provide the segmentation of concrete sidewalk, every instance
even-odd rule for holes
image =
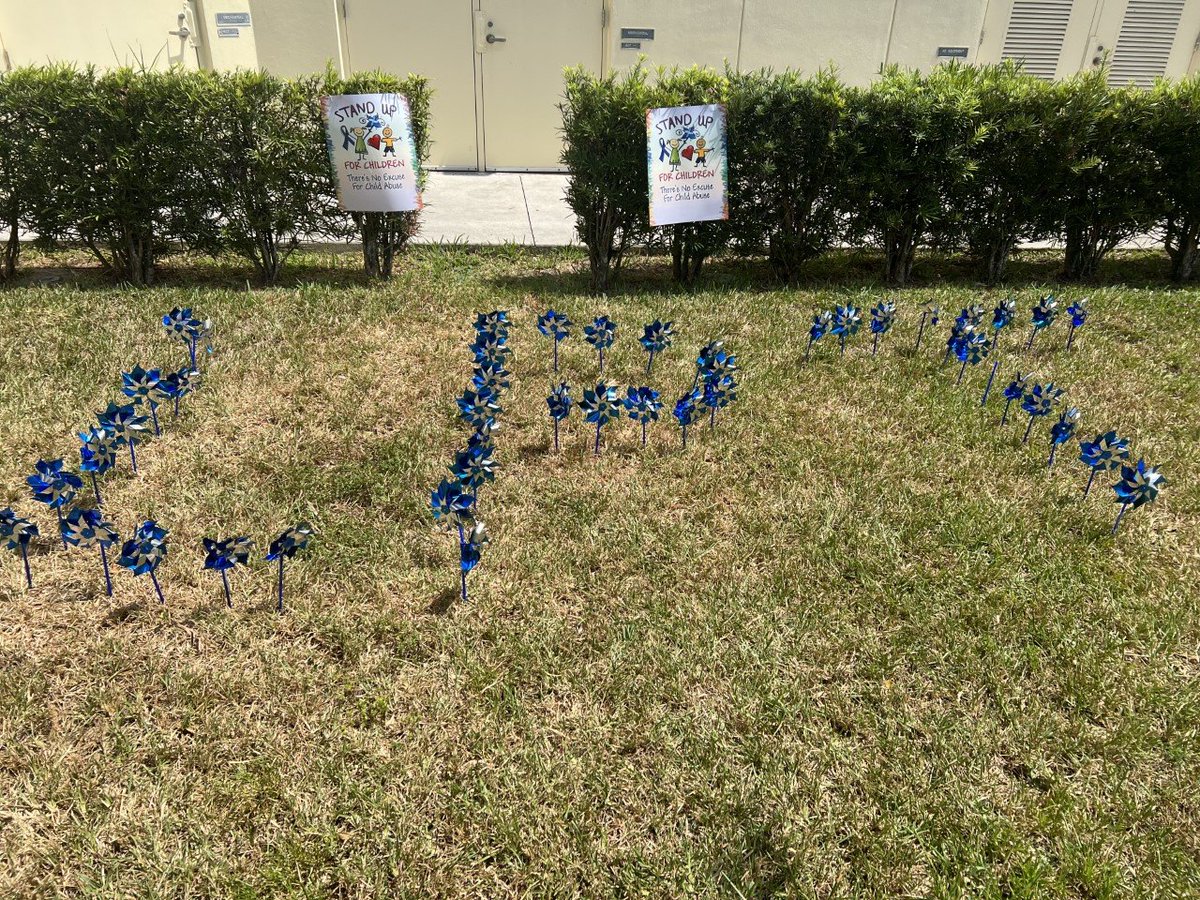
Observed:
[[[563,198],[568,176],[562,174],[430,172],[423,198],[425,203],[421,227],[416,239],[418,243],[461,242],[472,244],[495,244],[512,243],[533,246],[552,246],[576,243],[574,217]]]

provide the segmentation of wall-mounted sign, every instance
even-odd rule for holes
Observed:
[[[218,38],[239,38],[241,33],[241,29],[234,27],[223,28],[217,28],[217,34]]]
[[[957,47],[939,46],[937,49],[937,58],[951,58],[964,59],[968,58],[969,47]]]
[[[219,12],[215,14],[215,22],[217,26],[251,26],[251,16],[249,12],[222,13]]]
[[[651,109],[647,111],[649,206],[650,225],[656,226],[690,222],[728,219],[727,186],[728,175],[725,107],[721,105],[698,105],[681,107]]]
[[[418,210],[422,204],[417,185],[417,163],[408,100],[400,94],[383,93],[328,96],[322,99],[330,161],[336,174],[339,202],[344,210],[361,212],[392,212]]]
[[[655,29],[651,28],[620,28],[620,38],[623,40],[653,40],[655,35]]]
[[[619,47],[623,50],[641,50],[641,42],[635,41],[622,41]]]

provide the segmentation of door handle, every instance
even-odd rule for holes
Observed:
[[[489,32],[486,37],[486,42],[490,44],[506,42],[507,39],[504,37],[499,37]]]

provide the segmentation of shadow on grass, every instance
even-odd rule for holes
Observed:
[[[427,608],[426,612],[433,615],[440,616],[447,615],[460,596],[458,590],[451,587],[447,587],[437,594],[433,599]]]

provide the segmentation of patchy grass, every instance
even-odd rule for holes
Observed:
[[[1022,420],[998,430],[999,403],[979,409],[984,366],[955,389],[953,367],[939,368],[944,327],[919,358],[911,352],[920,303],[936,295],[946,309],[996,300],[946,264],[929,269],[928,284],[899,292],[900,326],[872,359],[865,332],[841,360],[828,340],[806,368],[798,364],[813,307],[883,297],[857,258],[831,262],[818,287],[784,291],[750,287],[737,267],[717,266],[694,295],[667,288],[659,264],[634,266],[627,294],[604,301],[586,296],[577,252],[419,250],[391,285],[364,285],[350,256],[308,255],[288,288],[246,291],[236,271],[217,266],[171,271],[154,291],[118,291],[72,270],[61,284],[0,292],[0,497],[52,533],[52,519],[28,500],[22,479],[38,457],[75,456],[72,434],[116,393],[121,369],[182,360],[155,322],[171,306],[190,303],[217,321],[217,352],[185,417],[107,481],[108,505],[122,532],[153,516],[173,532],[160,609],[148,584],[120,572],[109,602],[93,555],[39,542],[30,593],[14,556],[0,558],[0,894],[160,896],[904,896],[1185,896],[1200,885],[1200,618],[1199,292],[1156,285],[1147,257],[1129,257],[1091,291],[1093,318],[1068,355],[1063,325],[1005,361],[1066,383],[1086,434],[1116,426],[1172,479],[1158,506],[1129,513],[1117,541],[1107,536],[1116,508],[1107,489],[1080,503],[1085,471],[1068,452],[1047,472],[1047,424],[1022,448]],[[532,321],[549,304],[581,322],[605,310],[622,325],[608,369],[615,380],[640,383],[644,358],[634,332],[656,316],[678,322],[677,347],[656,362],[652,383],[672,400],[690,380],[694,348],[722,336],[744,368],[741,401],[681,454],[675,426],[661,422],[643,453],[632,422],[610,429],[598,460],[577,417],[553,456],[544,401],[550,347]],[[471,316],[496,306],[512,311],[515,380],[499,448],[504,472],[481,502],[494,543],[472,579],[472,604],[456,603],[455,541],[431,527],[427,495],[462,440],[452,402],[467,380]],[[200,537],[249,532],[261,541],[301,517],[320,532],[310,553],[289,567],[289,614],[276,616],[268,565],[234,577],[235,610],[225,611],[219,578],[201,570]],[[1015,272],[1022,327],[1053,262],[1035,257]],[[575,337],[562,347],[566,377],[578,387],[596,376],[591,349]]]

